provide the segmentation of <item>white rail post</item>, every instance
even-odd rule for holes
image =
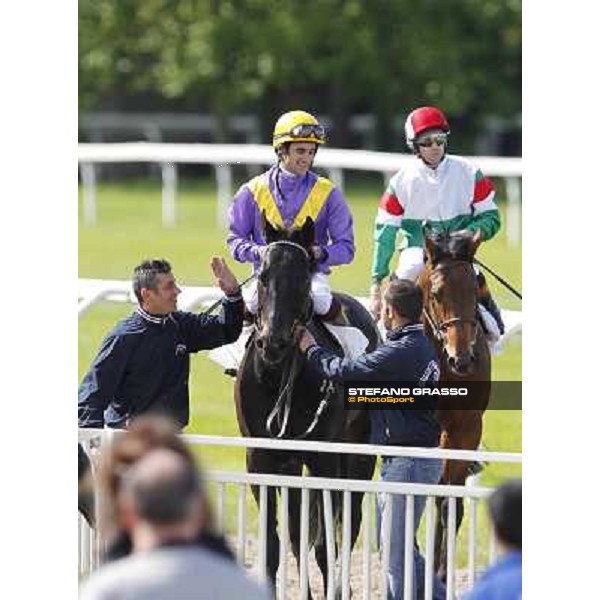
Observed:
[[[164,163],[161,165],[162,177],[162,223],[164,227],[174,227],[176,222],[176,209],[175,205],[176,199],[177,173],[175,163]]]
[[[343,194],[344,190],[344,176],[343,169],[338,167],[332,167],[328,169],[329,176],[332,181],[339,189]]]
[[[333,518],[332,499],[330,490],[323,490],[323,502],[325,526],[327,562],[328,576],[328,587],[325,591],[327,600],[334,600],[336,584],[335,577],[336,572],[335,567],[335,534]]]
[[[435,498],[431,496],[427,498],[426,507],[426,541],[425,564],[425,578],[424,589],[425,591],[424,600],[433,600],[433,594],[434,560],[435,528]]]
[[[215,165],[217,185],[217,219],[216,221],[217,227],[222,228],[226,226],[227,222],[227,217],[229,205],[232,198],[232,170],[231,165],[227,164]]]
[[[308,546],[309,530],[309,498],[310,490],[307,488],[302,488],[301,493],[301,512],[300,535],[300,594],[301,600],[307,600],[308,597],[309,585],[308,560],[309,556]]]
[[[493,530],[492,531],[490,527],[490,536],[489,559],[489,565],[491,566],[496,560],[496,553],[497,555],[496,546],[496,542]]]
[[[446,593],[446,600],[454,600],[455,574],[455,562],[456,540],[456,497],[448,497],[447,540],[447,570]]]
[[[469,588],[473,587],[475,582],[476,556],[476,544],[477,522],[477,508],[478,502],[476,498],[472,497],[469,500],[469,524],[468,547],[468,582]]]
[[[95,168],[93,163],[85,162],[80,164],[81,174],[83,185],[83,201],[84,223],[85,225],[90,226],[95,225],[97,221],[96,198],[96,183]]]
[[[237,557],[238,561],[241,566],[245,565],[246,528],[246,484],[241,484],[239,488],[238,505],[238,533],[237,540],[238,544],[237,551]]]
[[[344,489],[343,498],[343,516],[342,523],[343,527],[342,560],[342,600],[350,600],[350,566],[351,544],[351,491]]]
[[[373,496],[370,492],[364,495],[365,506],[363,513],[363,600],[369,600],[371,596],[371,535],[372,527],[373,505]]]
[[[518,245],[520,238],[521,204],[521,180],[517,177],[506,177],[507,208],[507,236],[510,246]]]
[[[267,498],[268,490],[266,485],[260,486],[259,503],[259,550],[259,574],[262,580],[266,582],[267,576],[267,511],[268,507]]]
[[[217,528],[220,533],[224,535],[226,533],[225,528],[225,500],[226,496],[225,483],[219,482],[217,485]]]
[[[392,498],[392,494],[386,492],[384,495],[384,506],[386,507],[382,515],[381,532],[380,536],[381,558],[381,598],[386,597],[387,591],[387,584],[390,555],[390,542],[392,515],[393,507]]]
[[[280,578],[280,592],[279,596],[282,600],[286,600],[288,591],[287,582],[288,552],[289,528],[289,488],[282,486],[280,501],[280,564],[279,568]]]
[[[406,495],[405,520],[404,553],[404,588],[403,597],[409,599],[413,597],[413,573],[414,551],[414,495]]]

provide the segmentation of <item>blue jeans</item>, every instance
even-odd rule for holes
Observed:
[[[386,502],[386,494],[380,494],[377,509],[377,523],[381,549],[383,545],[381,538],[381,522],[386,511],[391,510],[390,555],[387,577],[387,600],[416,600],[424,597],[425,561],[419,550],[415,536],[414,544],[413,573],[413,599],[403,599],[404,583],[404,548],[406,496],[393,493]],[[441,477],[443,468],[442,459],[399,457],[384,457],[381,470],[381,481],[387,481],[432,484],[437,484]],[[414,530],[416,534],[426,501],[426,497],[415,495],[414,500]],[[433,600],[445,600],[445,588],[438,577],[434,575],[433,590]]]

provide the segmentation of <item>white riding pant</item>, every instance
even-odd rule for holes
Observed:
[[[311,282],[311,296],[313,303],[313,309],[315,314],[322,315],[326,314],[330,310],[332,299],[332,294],[327,274],[317,272],[312,275]],[[256,314],[258,307],[258,299],[257,280],[254,279],[249,288],[248,295],[248,299],[246,303],[247,308],[250,313]]]

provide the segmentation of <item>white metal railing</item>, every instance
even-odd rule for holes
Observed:
[[[94,165],[98,163],[154,163],[162,165],[162,213],[164,226],[174,226],[176,217],[175,208],[177,177],[176,164],[209,164],[215,166],[217,183],[217,224],[222,227],[226,221],[227,209],[232,198],[232,164],[269,165],[273,163],[274,155],[271,146],[255,144],[186,144],[135,142],[123,143],[90,144],[82,143],[78,144],[78,158],[84,190],[84,222],[89,225],[96,222],[96,181]],[[334,182],[343,190],[343,169],[378,172],[386,179],[413,157],[408,154],[332,148],[324,148],[319,151],[315,166],[326,169]],[[517,243],[520,238],[520,211],[522,164],[520,157],[489,157],[481,156],[471,158],[487,176],[505,178],[508,202],[507,233],[510,243]]]
[[[453,525],[456,521],[456,498],[469,500],[466,514],[469,528],[467,571],[470,586],[475,581],[477,570],[478,531],[477,526],[477,502],[489,495],[492,489],[475,486],[458,486],[275,475],[253,473],[210,471],[203,477],[216,487],[216,522],[218,530],[224,534],[233,529],[237,530],[235,541],[237,558],[241,565],[246,565],[248,539],[247,486],[259,486],[257,546],[256,558],[252,567],[259,578],[265,579],[267,570],[267,496],[269,487],[280,491],[279,535],[280,539],[280,564],[278,574],[278,597],[285,598],[294,574],[288,570],[289,529],[288,512],[290,490],[301,490],[299,587],[302,599],[308,597],[309,582],[309,554],[308,539],[310,494],[323,494],[323,500],[329,581],[335,582],[334,539],[334,526],[331,492],[342,492],[342,534],[340,552],[341,558],[342,598],[350,598],[350,563],[351,495],[357,492],[365,494],[363,507],[362,584],[362,598],[370,598],[373,591],[385,589],[385,576],[390,555],[389,538],[393,519],[388,512],[381,525],[381,577],[373,579],[371,566],[373,533],[372,529],[374,498],[385,494],[388,499],[397,494],[406,496],[405,571],[405,598],[415,584],[412,577],[412,560],[413,536],[412,518],[415,496],[426,496],[425,520],[425,599],[432,598],[433,551],[434,547],[434,504],[436,498],[448,498],[449,521],[447,598],[453,598],[456,591],[456,538]],[[413,456],[510,463],[522,463],[522,454],[455,450],[430,449],[305,441],[277,440],[257,438],[238,438],[186,434],[181,437],[193,447],[222,446],[245,448],[267,448],[280,450],[312,451],[391,456]],[[86,524],[80,519],[80,572],[86,574],[97,566],[103,543],[96,534],[91,536]],[[79,439],[89,451],[93,443],[95,455],[120,432],[106,429],[98,430],[79,430]],[[237,488],[237,507],[234,525],[227,522],[226,499],[226,485]],[[326,598],[333,598],[334,585],[329,585]],[[492,546],[490,556],[495,552]]]
[[[130,281],[120,280],[78,279],[78,317],[80,318],[94,306],[103,301],[137,304],[137,301],[133,293]],[[223,295],[218,287],[190,286],[179,286],[183,290],[178,298],[178,306],[180,310],[192,311],[201,307],[208,307]],[[501,313],[505,324],[505,332],[501,340],[505,341],[522,332],[522,311],[508,310],[502,309]],[[365,297],[356,297],[365,307],[369,308],[369,299]]]

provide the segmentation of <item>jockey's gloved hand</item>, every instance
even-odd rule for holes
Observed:
[[[370,311],[375,321],[379,321],[381,315],[382,305],[382,301],[381,284],[372,284],[370,291]]]
[[[261,245],[257,244],[253,247],[257,255],[261,262],[264,261],[264,258],[267,251],[268,247],[267,245]]]
[[[326,249],[318,245],[313,245],[310,249],[310,254],[312,259],[315,263],[319,263],[327,259],[328,254]]]

